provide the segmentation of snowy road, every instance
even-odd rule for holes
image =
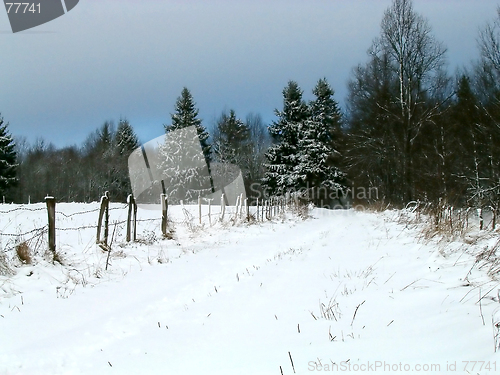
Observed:
[[[76,284],[70,294],[61,287],[61,282],[42,266],[24,266],[9,286],[22,292],[0,300],[0,374],[281,374],[303,374],[319,372],[361,372],[362,368],[376,372],[400,373],[428,367],[428,373],[451,373],[456,364],[456,373],[495,373],[496,359],[491,318],[499,303],[485,297],[478,305],[479,290],[464,286],[464,280],[475,259],[461,251],[452,252],[435,244],[424,244],[416,239],[417,232],[396,224],[385,214],[315,210],[313,219],[227,228],[209,228],[194,234],[179,233],[177,241],[162,241],[161,248],[169,262],[152,265],[138,256],[139,265],[107,279],[104,273],[101,283]],[[486,361],[491,370],[471,371],[472,364],[463,361]],[[143,246],[122,249],[125,254],[150,251]],[[479,273],[471,275],[479,283],[489,280]],[[496,284],[488,283],[482,288],[484,293]]]

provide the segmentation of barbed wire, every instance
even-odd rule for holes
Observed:
[[[100,211],[100,208],[96,208],[91,210],[83,211],[70,214],[65,214],[65,213],[60,211],[56,211],[56,214],[59,214],[67,218],[74,216],[79,215],[97,212]],[[128,206],[126,205],[121,206],[123,207],[115,207],[109,208],[109,211],[118,210],[122,210],[128,208]]]
[[[33,229],[29,231],[22,233],[4,233],[0,232],[0,236],[13,237],[21,236],[25,236],[38,231],[43,232],[48,229],[48,225]],[[97,229],[98,225],[84,225],[84,226],[61,228],[56,227],[55,229],[58,231],[69,231],[89,229]],[[161,218],[152,218],[150,219],[137,219],[136,222],[149,222],[154,221],[161,220]],[[121,225],[127,223],[127,220],[121,220],[123,221],[112,222],[109,224],[110,226],[115,225]]]
[[[13,209],[4,211],[0,211],[0,214],[7,214],[18,211],[24,211],[33,212],[46,210],[46,207],[34,208],[22,207],[18,207]],[[61,215],[65,217],[70,217],[72,216],[84,214],[96,212],[100,210],[100,208],[96,208],[91,210],[83,211],[70,214],[64,214],[66,213],[60,211],[56,211],[56,213]],[[109,208],[109,211],[118,210],[122,210],[128,208],[126,204],[120,207],[113,207]]]
[[[44,226],[32,229],[32,230],[21,233],[6,233],[0,232],[0,236],[9,237],[23,237],[35,233],[35,235],[29,238],[30,240],[43,234],[48,231],[48,225],[44,225]],[[34,208],[18,207],[14,209],[5,211],[0,211],[0,214],[6,214],[18,211],[26,211],[30,212],[45,211],[47,207]],[[97,229],[99,225],[84,225],[76,227],[54,228],[58,231],[74,231],[90,229]],[[66,214],[60,211],[56,211],[57,214],[68,218],[73,216],[94,213],[100,211],[100,207],[95,209],[77,212],[70,214]],[[136,219],[135,223],[161,221],[161,216],[156,218],[142,219]],[[220,217],[220,213],[214,212],[210,214],[204,214],[200,217],[204,219],[208,217],[216,219]],[[199,216],[194,213],[189,212],[189,210],[185,210],[185,214],[187,213],[191,220],[195,220]],[[116,210],[123,210],[129,207],[125,204],[120,207],[115,207],[109,208],[109,211]],[[109,223],[110,226],[115,225],[121,225],[127,223],[127,219],[122,221],[112,222]],[[179,224],[185,222],[186,218],[178,220],[168,220],[174,224]],[[232,216],[236,213],[228,210],[227,214]],[[238,216],[243,214],[239,211]],[[135,222],[131,219],[131,223]]]
[[[55,211],[55,213],[63,216],[67,218],[74,216],[79,215],[90,213],[92,213],[96,212],[100,210],[99,208],[95,209],[86,211],[78,212],[70,214],[66,214],[63,212],[59,211]]]
[[[32,233],[39,231],[44,231],[48,229],[48,225],[45,225],[45,226],[37,228],[34,229],[23,233],[1,233],[0,231],[0,236],[13,237],[18,237],[25,236]]]
[[[6,214],[11,213],[17,211],[28,211],[33,212],[37,211],[46,210],[46,207],[36,208],[37,209],[32,209],[25,207],[19,207],[14,209],[6,211],[0,211],[0,214]]]

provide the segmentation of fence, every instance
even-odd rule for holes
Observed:
[[[476,228],[480,230],[489,230],[493,231],[497,229],[499,209],[491,206],[459,208],[444,204],[434,204],[427,202],[411,201],[400,214],[402,220],[407,222],[415,219],[417,222],[426,221],[432,231],[454,233],[464,235],[469,229]]]
[[[95,229],[95,243],[105,251],[110,250],[114,236],[114,232],[110,237],[110,226],[114,226],[114,231],[118,225],[126,224],[125,242],[138,242],[137,222],[153,222],[158,221],[163,238],[171,238],[169,223],[174,223],[169,208],[167,197],[162,194],[161,199],[161,215],[156,212],[157,217],[138,219],[138,208],[135,198],[130,194],[127,200],[127,204],[117,207],[110,207],[110,197],[107,191],[102,198],[98,208],[84,211],[69,213],[56,210],[56,198],[49,196],[45,197],[45,207],[33,208],[24,206],[5,211],[0,211],[0,215],[13,213],[17,211],[39,212],[38,221],[42,221],[43,211],[46,211],[46,224],[27,231],[16,233],[6,233],[0,227],[0,237],[12,237],[15,243],[35,241],[39,242],[46,235],[49,250],[56,257],[57,236],[59,232],[79,231]],[[184,217],[181,221],[192,227],[196,221],[200,226],[204,222],[211,226],[218,222],[234,225],[239,222],[261,222],[271,220],[278,215],[283,214],[288,207],[299,208],[299,201],[290,197],[273,197],[267,200],[257,200],[256,205],[250,207],[247,199],[240,195],[237,199],[235,206],[226,206],[224,196],[222,196],[220,206],[213,206],[213,199],[207,199],[199,198],[197,204],[197,211],[195,206],[186,207],[181,203],[181,211]],[[96,225],[84,225],[64,227],[58,226],[58,216],[69,220],[80,215],[92,215],[96,214],[97,221]],[[110,213],[114,210],[127,211],[126,218],[110,222]],[[220,212],[214,212],[213,207],[218,207]],[[205,209],[208,213],[203,214],[202,205]]]

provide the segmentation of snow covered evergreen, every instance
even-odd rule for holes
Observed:
[[[16,161],[15,143],[7,129],[8,123],[5,123],[2,117],[0,117],[0,196],[8,196],[8,190],[17,183],[16,173],[18,165]]]
[[[341,154],[339,150],[342,133],[341,128],[341,115],[337,103],[333,98],[334,92],[325,79],[320,79],[313,91],[316,98],[309,104],[309,118],[299,125],[299,134],[297,156],[297,163],[293,170],[292,178],[300,189],[306,191],[308,198],[316,204],[330,206],[336,198],[340,197],[346,188],[346,175],[339,167]]]
[[[115,154],[117,175],[116,182],[117,186],[116,193],[118,196],[114,199],[118,199],[124,202],[131,190],[131,185],[128,173],[128,159],[131,153],[139,147],[140,145],[138,138],[128,120],[125,119],[121,119],[118,125],[115,136],[114,143]]]
[[[266,165],[267,170],[263,179],[263,184],[271,195],[278,194],[282,194],[289,190],[295,189],[297,185],[297,176],[293,171],[297,163],[298,152],[299,148],[299,127],[309,118],[308,107],[302,97],[303,92],[295,81],[290,81],[287,86],[283,91],[283,111],[275,110],[278,120],[273,122],[269,128],[269,131],[274,143],[269,149],[266,155],[268,162]]]
[[[202,120],[198,118],[199,111],[196,107],[196,104],[190,91],[185,87],[184,87],[179,98],[178,96],[175,106],[175,112],[171,115],[172,123],[169,125],[164,125],[165,131],[167,134],[172,131],[185,128],[191,126],[195,126],[197,131],[198,135],[206,161],[209,163],[211,159],[211,146],[208,142],[209,134],[206,129],[202,124]]]
[[[274,122],[269,130],[276,143],[269,150],[266,156],[269,162],[266,166],[268,170],[263,181],[271,194],[281,194],[289,190],[294,191],[301,191],[306,198],[317,204],[331,204],[331,198],[339,197],[346,188],[346,177],[339,167],[341,154],[339,150],[341,139],[341,114],[337,103],[333,98],[334,92],[326,80],[320,79],[313,91],[316,98],[307,106],[302,97],[302,92],[295,82],[290,82],[283,92],[284,98],[284,108],[282,112],[277,111],[278,121]]]
[[[223,113],[217,123],[217,127],[215,131],[214,140],[214,152],[218,162],[235,164],[244,168],[245,160],[248,156],[250,144],[249,143],[249,138],[250,134],[248,126],[240,119],[236,115],[234,110],[230,110],[229,114]]]
[[[127,156],[137,148],[140,144],[138,138],[128,120],[124,119],[121,119],[118,126],[116,133],[115,140],[116,145],[118,154]]]
[[[175,104],[175,112],[171,115],[172,123],[165,126],[166,135],[164,144],[160,146],[159,151],[160,156],[159,162],[163,177],[162,186],[162,191],[166,193],[171,203],[177,203],[181,201],[194,201],[199,195],[203,196],[209,194],[213,191],[212,182],[210,176],[209,164],[211,159],[211,145],[207,143],[209,135],[198,116],[199,111],[189,90],[185,87]],[[195,129],[194,133],[190,129]],[[201,145],[201,153],[199,151]]]

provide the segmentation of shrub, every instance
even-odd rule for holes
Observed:
[[[31,251],[27,243],[26,242],[22,242],[18,244],[17,244],[15,248],[16,248],[16,253],[19,259],[20,260],[25,264],[31,264],[32,262]]]

